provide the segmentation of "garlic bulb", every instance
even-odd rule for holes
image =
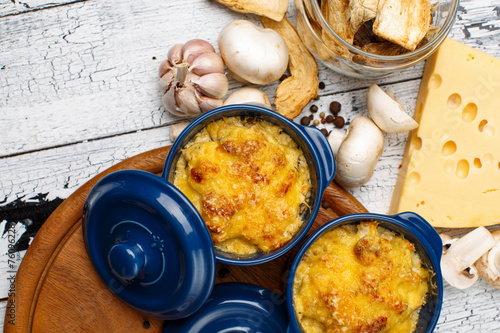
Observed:
[[[261,28],[246,20],[236,20],[226,25],[221,31],[218,38],[218,44],[221,55],[232,77],[239,81],[246,83],[259,84],[263,85],[271,83],[279,79],[284,73],[288,66],[289,51],[284,40],[275,30]]]
[[[171,47],[167,55],[167,59],[160,64],[159,74],[160,78],[159,87],[163,93],[162,102],[167,111],[178,116],[195,116],[220,106],[222,106],[223,100],[222,99],[226,94],[228,90],[228,80],[224,73],[225,67],[223,60],[215,51],[214,47],[206,41],[199,39],[194,39],[182,44],[178,44]]]

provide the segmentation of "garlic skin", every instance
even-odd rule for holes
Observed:
[[[177,44],[171,47],[167,54],[167,59],[162,62],[159,69],[159,73],[160,79],[158,83],[158,87],[163,94],[162,99],[162,103],[167,111],[174,115],[182,117],[189,116],[196,116],[202,113],[223,105],[223,97],[227,94],[228,88],[228,80],[224,73],[225,69],[225,65],[223,60],[215,51],[214,47],[206,41],[199,39],[194,39],[182,44]]]
[[[269,97],[265,93],[260,90],[256,88],[250,87],[244,87],[235,91],[228,96],[225,100],[223,105],[244,104],[249,104],[264,107],[269,109],[273,109]]]
[[[272,83],[280,78],[284,73],[288,66],[289,53],[285,41],[276,31],[269,29],[261,28],[250,22],[245,20],[236,20],[226,25],[221,31],[218,38],[218,44],[221,55],[232,77],[240,82],[263,85]]]

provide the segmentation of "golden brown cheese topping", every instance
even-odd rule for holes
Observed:
[[[307,333],[314,332],[362,332],[367,333],[390,332],[413,332],[416,328],[420,308],[424,305],[426,295],[429,291],[431,272],[423,266],[413,244],[403,237],[381,227],[374,221],[352,225],[341,226],[328,231],[317,239],[306,252],[298,266],[295,276],[293,295],[295,311],[303,331]]]
[[[311,187],[309,169],[302,152],[291,138],[278,126],[265,121],[249,117],[229,117],[210,123],[191,140],[184,148],[175,169],[174,183],[190,200],[201,214],[211,234],[215,247],[226,252],[241,254],[248,254],[260,251],[266,252],[280,247],[292,237],[302,224],[300,216],[301,205],[305,204]]]

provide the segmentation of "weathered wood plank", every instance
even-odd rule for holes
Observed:
[[[142,152],[170,144],[168,127],[161,127],[151,130],[146,130],[124,135],[67,146],[4,158],[0,166],[0,201],[7,203],[11,202],[17,198],[30,198],[39,193],[49,193],[48,201],[57,198],[66,198],[79,187],[102,171],[119,162]]]
[[[87,0],[54,0],[50,1],[44,0],[25,0],[21,1],[11,0],[0,0],[0,18],[5,16],[21,14],[27,12],[40,10],[58,6],[61,6],[77,2],[85,1]]]
[[[246,18],[256,21],[254,16],[234,13],[218,3],[204,0],[176,3],[142,0],[134,2],[133,8],[123,1],[96,2],[90,1],[0,18],[0,47],[2,54],[0,61],[0,105],[0,132],[8,134],[1,137],[0,156],[22,153],[165,125],[179,119],[164,112],[157,87],[157,67],[171,45],[197,37],[206,39],[216,45],[217,33],[228,22],[236,18]],[[496,44],[480,40],[498,38],[497,21],[491,19],[495,11],[494,1],[464,1],[461,17],[451,36],[498,56],[500,51]],[[319,92],[321,96],[356,89],[364,89],[371,82],[346,78],[320,66],[320,79],[327,87]],[[423,64],[414,67],[380,80],[380,84],[399,82],[420,78]],[[277,87],[276,83],[262,88],[272,97]],[[231,90],[242,85],[231,79]],[[295,11],[291,1],[289,15],[291,19]],[[486,29],[486,22],[492,26]],[[468,31],[465,40],[464,29]]]

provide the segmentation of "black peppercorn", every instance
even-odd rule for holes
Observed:
[[[338,117],[336,117],[333,122],[334,122],[334,125],[338,128],[342,128],[344,126],[345,122],[344,118],[340,116]]]
[[[341,108],[341,104],[339,102],[335,101],[334,101],[330,103],[330,112],[335,115],[336,115],[340,112]]]
[[[312,106],[311,104],[310,110],[313,114],[314,113],[318,111],[318,107],[317,106],[313,104]]]
[[[331,115],[329,115],[325,118],[327,123],[333,123],[334,119],[335,118]]]
[[[324,89],[325,87],[325,83],[323,82],[319,82],[319,89]]]
[[[311,118],[307,116],[304,116],[302,119],[301,117],[300,124],[304,126],[308,126],[310,124]]]

